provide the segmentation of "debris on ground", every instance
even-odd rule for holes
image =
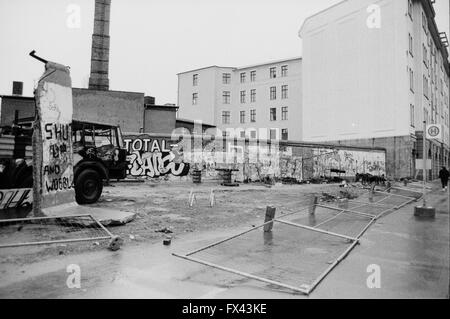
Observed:
[[[111,251],[115,251],[119,250],[121,246],[123,243],[123,239],[117,236],[114,236],[111,240],[108,247]]]
[[[337,200],[338,198],[335,196],[331,194],[324,192],[322,192],[322,196],[320,197],[320,201],[325,202],[333,202]]]
[[[340,193],[341,197],[347,199],[355,199],[359,196],[358,195],[352,192],[348,189],[344,190],[341,190]]]
[[[173,233],[173,232],[170,228],[164,227],[164,228],[154,231],[157,232],[164,233],[166,234]]]
[[[166,236],[163,241],[163,245],[167,245],[166,246],[171,244],[172,237],[170,236]]]

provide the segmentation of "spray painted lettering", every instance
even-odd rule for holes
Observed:
[[[0,190],[0,210],[4,210],[14,208],[21,208],[30,207],[32,204],[32,189],[26,188],[28,189],[10,189]]]
[[[173,145],[168,141],[164,139],[153,139],[144,133],[143,135],[129,136],[124,138],[125,147],[129,154],[127,158],[128,164],[128,169],[127,174],[136,177],[148,177],[155,178],[171,174],[175,176],[185,176],[189,173],[190,165],[183,162],[183,150],[177,145]]]
[[[52,194],[73,189],[74,184],[73,179],[73,159],[71,137],[72,133],[70,124],[72,119],[72,112],[71,89],[54,83],[46,82],[41,87],[38,94],[40,108],[46,112],[41,111],[41,124],[43,148],[43,182],[42,189],[43,195]]]

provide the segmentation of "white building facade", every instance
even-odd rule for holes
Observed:
[[[302,99],[302,86],[301,82],[302,58],[289,59],[238,68],[213,66],[185,72],[178,74],[178,93],[179,117],[214,125],[223,132],[223,135],[254,138],[291,140],[300,141],[302,132],[301,127],[302,111],[301,107]]]
[[[428,141],[429,157],[434,164],[429,174],[435,178],[441,165],[449,165],[449,68],[446,36],[437,29],[432,0],[346,0],[305,20],[299,34],[303,41],[303,140],[311,142],[329,142],[359,146],[377,146],[387,148],[388,174],[395,178],[417,176],[416,160],[422,157],[422,145],[423,119],[429,124],[443,124],[444,139],[437,141]]]

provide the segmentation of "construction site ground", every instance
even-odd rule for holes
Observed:
[[[172,252],[189,251],[263,223],[267,205],[277,207],[277,214],[288,213],[306,205],[307,194],[315,193],[320,196],[324,193],[340,196],[342,191],[355,195],[362,194],[368,190],[358,187],[341,188],[337,185],[280,185],[269,187],[264,185],[246,184],[233,188],[218,186],[217,182],[206,182],[196,186],[189,182],[148,181],[144,183],[117,183],[105,188],[101,200],[93,206],[115,208],[137,212],[137,219],[124,226],[108,228],[115,234],[123,237],[124,243],[121,250],[114,252],[106,250],[106,242],[96,243],[91,242],[31,247],[5,248],[0,250],[0,298],[32,297],[89,298],[302,298],[306,296],[285,289],[173,257]],[[417,220],[413,215],[414,202],[377,220],[367,231],[353,250],[325,279],[311,294],[309,298],[446,298],[448,293],[449,239],[447,193],[441,192],[435,182],[428,201],[437,208],[435,220]],[[74,263],[82,267],[81,289],[69,289],[66,284],[68,274],[65,267]],[[380,267],[381,288],[368,288],[367,281],[371,264]],[[215,207],[209,207],[210,190],[214,189]],[[196,197],[193,206],[189,207],[189,195],[192,188]],[[171,245],[165,247],[161,242],[169,235],[173,237]]]

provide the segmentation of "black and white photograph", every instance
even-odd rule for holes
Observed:
[[[450,0],[0,0],[0,300],[46,299],[146,300],[171,318],[275,317],[281,301],[299,315],[311,300],[450,299],[450,267],[450,93]]]

